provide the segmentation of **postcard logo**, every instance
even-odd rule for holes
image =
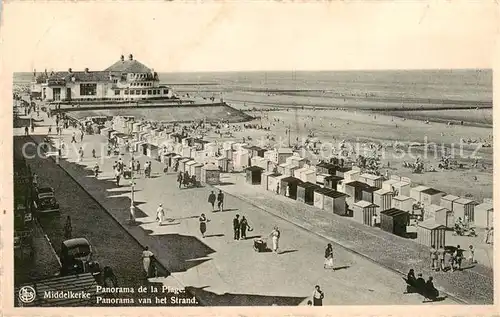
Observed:
[[[35,300],[36,296],[36,292],[34,288],[30,286],[23,286],[19,291],[19,299],[22,303],[26,304],[31,303]]]

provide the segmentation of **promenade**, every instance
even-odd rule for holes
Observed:
[[[152,161],[153,175],[151,179],[137,178],[135,194],[137,225],[129,225],[130,188],[128,180],[122,180],[123,187],[115,187],[112,165],[117,158],[93,159],[90,153],[94,147],[98,154],[106,139],[101,136],[85,136],[83,144],[70,145],[70,130],[63,137],[71,152],[59,164],[121,224],[141,245],[148,245],[158,259],[180,283],[188,287],[200,298],[204,298],[208,305],[301,305],[310,298],[314,285],[319,284],[326,293],[324,305],[347,304],[416,304],[422,302],[423,298],[415,294],[403,295],[405,285],[397,271],[406,272],[410,266],[427,277],[430,273],[424,256],[415,252],[428,252],[417,248],[414,242],[396,240],[400,238],[366,227],[325,215],[317,210],[247,185],[239,184],[239,179],[232,179],[235,184],[218,187],[227,193],[224,212],[211,212],[206,198],[213,188],[178,189],[175,174],[163,175],[163,165],[146,157],[139,158],[143,167],[146,160]],[[469,303],[492,303],[492,278],[488,278],[488,270],[475,269],[451,274],[432,273],[437,287]],[[275,225],[279,225],[282,234],[280,255],[254,252],[252,237],[267,236]],[[232,221],[236,213],[246,217],[254,229],[246,241],[233,241]],[[336,271],[323,270],[323,249],[329,241],[335,242],[334,248]],[[210,220],[206,239],[201,237],[197,218],[203,211]],[[168,220],[160,227],[154,218],[159,202],[166,207]],[[92,175],[92,168],[97,161],[102,171],[97,180]],[[82,162],[77,162],[76,152],[83,145],[86,153]],[[436,304],[451,304],[456,302],[449,298]],[[42,134],[43,127],[37,127],[36,134]],[[125,163],[129,161],[129,154],[122,156]]]

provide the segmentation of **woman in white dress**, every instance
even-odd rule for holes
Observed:
[[[159,225],[161,226],[163,222],[165,213],[161,203],[159,206],[157,210],[157,215],[156,220],[157,220]]]
[[[278,253],[279,247],[280,232],[278,227],[276,225],[273,230],[270,235],[270,236],[272,240],[273,247],[272,248],[273,252],[274,252]]]
[[[142,254],[143,262],[143,267],[147,277],[149,277],[150,267],[151,262],[151,258],[154,254],[150,251],[149,250],[147,246],[146,246]]]

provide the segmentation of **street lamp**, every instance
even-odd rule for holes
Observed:
[[[131,158],[131,162],[130,166],[131,166],[130,170],[131,184],[131,198],[130,213],[130,217],[129,219],[131,223],[135,222],[135,211],[134,192],[135,188],[134,173],[134,149],[129,143],[130,148]]]

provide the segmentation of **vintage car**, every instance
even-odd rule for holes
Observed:
[[[39,212],[59,212],[59,204],[55,198],[53,188],[49,187],[41,187],[37,189],[35,202],[34,202],[36,210]]]
[[[100,269],[97,263],[92,260],[92,248],[88,240],[84,238],[74,238],[62,242],[60,255],[61,269],[61,276],[68,275],[99,272]]]

